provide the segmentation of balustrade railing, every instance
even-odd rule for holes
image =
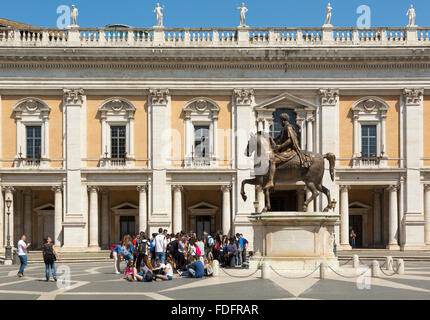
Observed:
[[[90,47],[141,47],[150,46],[158,47],[162,46],[171,47],[229,47],[233,46],[244,47],[273,46],[304,46],[327,45],[336,46],[399,45],[415,45],[430,44],[430,28],[371,28],[367,29],[347,28],[202,28],[123,28],[119,29],[107,28],[94,28],[62,29],[49,28],[27,29],[0,28],[0,47],[15,46],[20,47],[36,46],[47,47],[71,46]]]

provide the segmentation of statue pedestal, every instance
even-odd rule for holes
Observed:
[[[334,231],[335,227],[339,222],[339,216],[334,213],[326,212],[322,213],[316,212],[270,212],[260,215],[254,215],[248,217],[253,226],[254,232],[254,255],[250,260],[250,269],[260,268],[263,261],[267,262],[276,270],[314,270],[322,261],[334,267],[338,267],[339,263],[334,253]]]

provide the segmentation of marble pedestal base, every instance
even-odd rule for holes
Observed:
[[[259,268],[262,262],[266,261],[276,270],[314,270],[322,261],[334,267],[338,267],[339,263],[334,253],[334,228],[339,222],[339,215],[332,213],[306,212],[270,212],[260,215],[250,216],[248,217],[252,224],[254,231],[254,255],[250,260],[250,268]]]

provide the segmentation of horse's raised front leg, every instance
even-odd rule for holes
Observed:
[[[247,202],[247,198],[244,187],[245,187],[246,184],[257,185],[259,180],[256,178],[252,178],[254,179],[246,179],[242,181],[241,188],[241,193],[240,193],[242,197],[243,201]]]
[[[307,189],[311,191],[312,195],[310,198],[305,201],[303,208],[303,212],[307,212],[307,208],[310,202],[314,201],[318,196],[319,195],[318,191],[313,182],[307,182],[306,185]]]

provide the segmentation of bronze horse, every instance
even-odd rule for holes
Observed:
[[[304,151],[305,156],[309,157],[311,164],[309,168],[304,168],[300,166],[300,161],[297,155],[290,162],[279,164],[274,180],[275,185],[277,181],[288,182],[292,182],[303,181],[308,189],[312,192],[312,196],[304,203],[303,211],[306,212],[308,204],[319,196],[319,191],[324,193],[328,199],[328,204],[324,211],[325,212],[335,208],[335,202],[331,201],[330,191],[322,185],[322,181],[324,174],[324,159],[329,160],[329,168],[331,179],[334,182],[334,170],[336,158],[334,154],[330,153],[323,155],[311,152]],[[248,158],[254,155],[258,159],[255,163],[254,169],[256,178],[243,180],[241,187],[241,195],[244,201],[248,199],[245,193],[244,186],[248,184],[259,186],[262,188],[265,194],[265,207],[261,213],[271,210],[270,195],[271,190],[263,187],[267,181],[269,173],[269,161],[270,157],[273,153],[272,147],[274,144],[272,137],[266,133],[262,132],[256,134],[252,134],[249,140],[245,153]]]

